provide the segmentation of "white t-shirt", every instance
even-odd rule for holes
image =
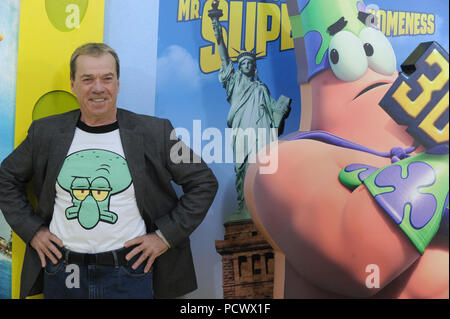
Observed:
[[[117,123],[99,127],[89,127],[79,121],[72,143],[57,179],[54,212],[50,227],[50,231],[60,238],[66,248],[72,251],[83,253],[98,253],[122,248],[125,242],[136,237],[146,234],[146,226],[137,206],[132,180],[124,154]]]

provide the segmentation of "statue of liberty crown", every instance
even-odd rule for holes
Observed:
[[[233,48],[233,49],[238,55],[234,57],[231,57],[232,60],[239,63],[242,59],[248,57],[252,59],[254,61],[261,59],[263,58],[257,56],[263,52],[256,53],[256,51],[254,47],[251,51],[239,51]]]

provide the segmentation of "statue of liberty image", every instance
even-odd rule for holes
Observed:
[[[236,179],[235,184],[237,193],[238,209],[228,220],[245,220],[250,218],[244,199],[244,178],[250,161],[254,161],[258,151],[269,143],[278,138],[278,130],[289,113],[291,99],[281,95],[277,102],[272,98],[266,85],[258,79],[256,62],[258,58],[255,50],[240,52],[234,49],[237,54],[233,59],[238,64],[235,70],[222,36],[222,27],[218,19],[223,15],[222,10],[218,9],[219,1],[214,0],[208,14],[212,21],[222,65],[219,72],[219,80],[225,88],[230,108],[226,124],[233,130],[232,144],[235,166]]]

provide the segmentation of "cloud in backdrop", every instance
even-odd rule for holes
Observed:
[[[158,74],[157,75],[160,87],[161,88],[176,87],[180,85],[192,90],[192,89],[196,90],[200,88],[201,74],[198,67],[198,63],[186,49],[177,45],[172,45],[165,49],[162,56],[158,58],[157,65]]]

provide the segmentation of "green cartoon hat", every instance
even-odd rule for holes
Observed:
[[[299,83],[304,83],[309,81],[311,77],[324,70],[330,68],[329,53],[330,43],[335,35],[341,31],[349,31],[358,37],[362,30],[373,22],[373,17],[369,12],[363,2],[359,0],[341,0],[337,1],[321,0],[287,0],[288,9],[289,13],[299,73]]]

